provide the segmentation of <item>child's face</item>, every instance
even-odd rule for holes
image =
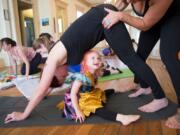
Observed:
[[[96,70],[100,68],[102,64],[101,58],[99,54],[95,52],[91,52],[93,53],[89,53],[86,58],[86,64],[88,67],[89,68],[93,70]]]

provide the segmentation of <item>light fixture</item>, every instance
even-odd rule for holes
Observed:
[[[111,0],[105,0],[104,3],[111,3]]]
[[[105,0],[104,3],[116,3],[117,0]]]

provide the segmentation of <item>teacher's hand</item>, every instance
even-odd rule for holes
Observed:
[[[13,121],[20,121],[25,119],[25,118],[22,112],[12,112],[12,113],[7,115],[4,122],[5,124],[9,123]]]
[[[104,27],[104,28],[109,29],[110,28],[120,20],[121,16],[121,12],[114,11],[109,9],[105,8],[105,12],[106,10],[108,12],[107,16],[103,19],[102,23]]]

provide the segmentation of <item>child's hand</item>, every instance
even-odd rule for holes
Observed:
[[[81,112],[83,111],[78,110],[76,113],[76,123],[79,119],[80,123],[84,122],[85,118],[85,115]]]
[[[7,115],[4,122],[5,124],[9,123],[13,121],[20,121],[25,119],[25,118],[22,112],[12,112],[12,113]]]

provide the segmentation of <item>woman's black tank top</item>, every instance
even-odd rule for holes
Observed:
[[[145,8],[143,13],[138,12],[135,8],[133,4],[131,4],[132,6],[133,11],[137,14],[136,15],[143,17],[147,11],[149,7],[149,0],[146,0],[145,4]]]

